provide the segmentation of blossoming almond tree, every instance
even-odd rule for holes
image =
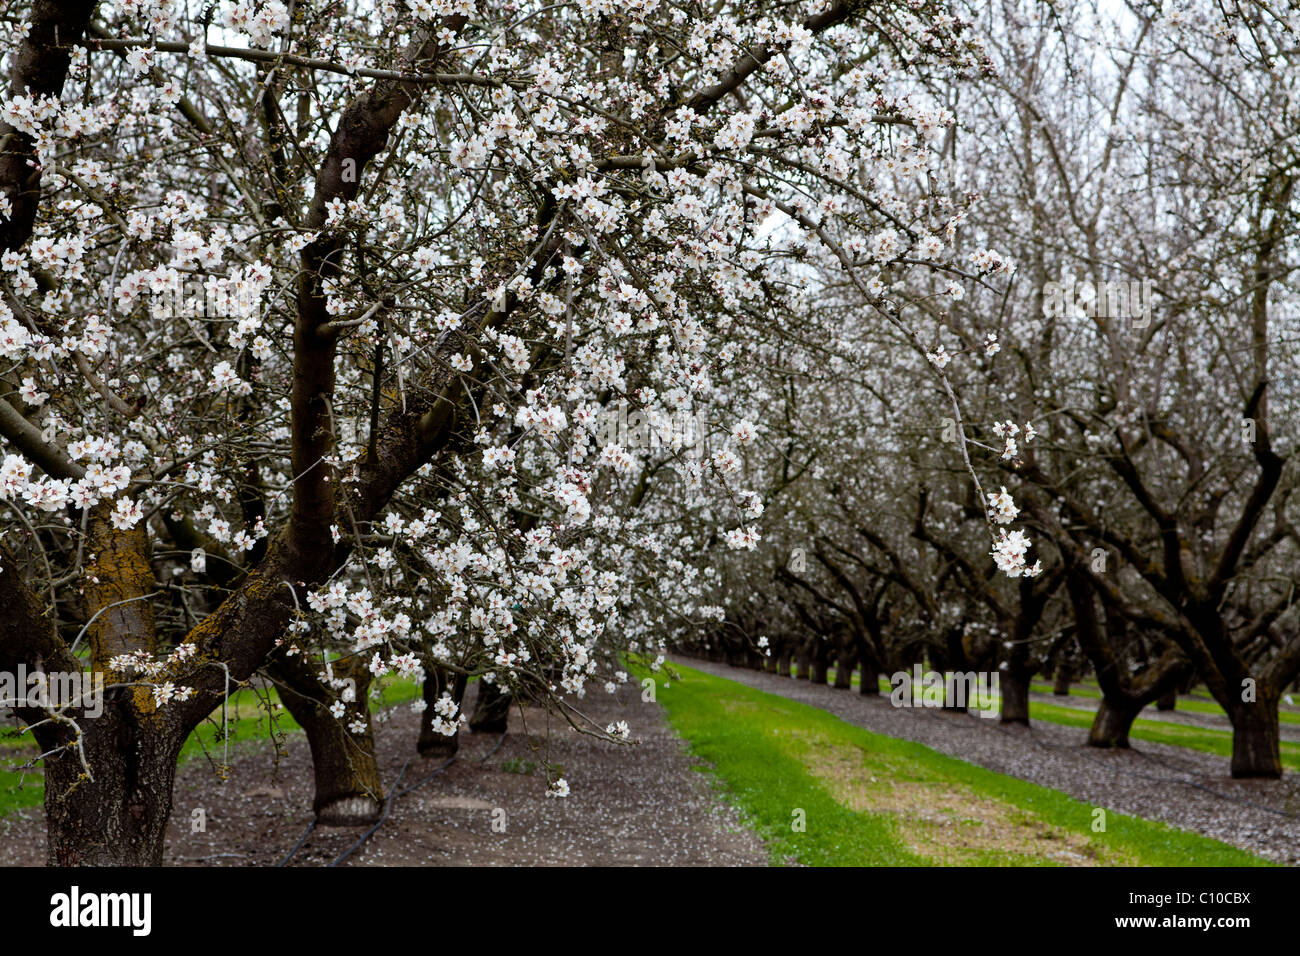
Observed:
[[[634,529],[650,458],[597,439],[601,413],[624,399],[653,421],[714,408],[718,444],[708,459],[680,465],[687,487],[733,473],[755,412],[721,400],[746,338],[781,321],[797,263],[810,257],[860,282],[855,257],[943,251],[953,233],[948,214],[903,212],[893,197],[899,175],[924,174],[951,118],[918,93],[917,75],[983,69],[982,55],[955,6],[846,0],[708,5],[582,0],[568,5],[462,0],[310,4],[118,2],[12,5],[0,179],[3,540],[0,544],[0,667],[107,671],[112,689],[100,718],[74,706],[21,708],[43,751],[51,861],[65,864],[158,863],[179,748],[228,695],[265,669],[308,728],[317,765],[317,816],[333,823],[373,818],[380,797],[365,690],[373,678],[471,674],[565,710],[592,679],[616,680],[620,650],[653,646],[644,598],[627,593],[681,548],[648,508]],[[459,707],[435,685],[424,719],[433,733],[455,732]],[[758,532],[727,514],[710,533],[734,549],[754,546]],[[716,483],[743,513],[747,491],[734,478]],[[899,322],[888,301],[870,297],[881,322]],[[592,730],[622,740],[630,727]]]
[[[847,312],[848,321],[803,338],[823,350],[800,398],[806,447],[829,477],[808,473],[789,492],[803,527],[771,508],[761,528],[779,568],[799,546],[813,567],[787,602],[815,626],[861,614],[853,599],[891,576],[902,584],[900,546],[911,535],[931,546],[933,566],[907,554],[907,569],[938,596],[952,584],[964,631],[996,634],[1004,686],[1003,719],[1026,720],[1029,680],[1069,638],[1091,658],[1104,694],[1090,742],[1122,744],[1139,709],[1172,689],[1192,665],[1234,723],[1233,775],[1280,775],[1276,701],[1300,673],[1300,647],[1294,622],[1294,353],[1290,336],[1296,305],[1296,12],[1264,2],[1233,8],[1110,9],[1087,3],[1054,5],[1050,16],[1026,15],[1019,4],[995,2],[980,7],[997,76],[951,80],[946,100],[962,102],[961,125],[945,143],[956,182],[981,194],[964,236],[1010,253],[995,283],[980,283],[953,271],[953,257],[926,258],[924,243],[899,251],[896,234],[877,236],[869,259],[826,272],[821,313]],[[884,288],[905,309],[906,327],[855,319]],[[1002,473],[968,497],[951,481],[955,444],[961,464]],[[918,601],[911,623],[941,631],[938,598]],[[831,547],[854,568],[842,586],[814,548]],[[1020,590],[990,574],[982,554],[992,528],[994,562]],[[874,537],[866,556],[853,551],[854,526]],[[939,380],[918,375],[915,338]],[[789,385],[783,369],[767,373],[777,395]],[[891,271],[915,258],[933,267]],[[931,661],[945,657],[932,633]],[[810,593],[826,613],[803,607]]]

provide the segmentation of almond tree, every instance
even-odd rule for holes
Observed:
[[[1297,23],[1260,4],[1228,18],[1210,9],[1164,15],[1136,3],[1110,24],[1087,4],[1063,5],[1049,21],[1024,22],[1006,5],[990,5],[1007,28],[989,32],[1002,88],[965,111],[975,134],[965,140],[972,165],[966,176],[993,197],[979,223],[1023,265],[1002,306],[1013,363],[1003,365],[1001,387],[1045,436],[1006,458],[1009,486],[1074,568],[1092,579],[1072,583],[1080,638],[1109,690],[1094,733],[1105,739],[1123,740],[1137,708],[1168,690],[1185,658],[1227,712],[1234,726],[1234,776],[1279,776],[1277,699],[1300,671],[1300,633],[1286,615],[1293,602],[1293,416],[1274,414],[1294,399],[1273,385],[1293,364],[1287,332],[1295,301],[1297,120],[1292,59]],[[1180,653],[1161,653],[1133,683],[1118,676],[1126,666],[1099,637],[1092,591],[1111,615],[1175,644]]]
[[[596,419],[612,397],[629,397],[649,416],[728,406],[726,373],[755,329],[780,321],[797,261],[852,264],[890,205],[893,181],[862,182],[862,169],[922,166],[948,119],[908,93],[916,74],[981,69],[981,53],[956,8],[940,2],[677,5],[658,0],[480,4],[470,0],[285,5],[277,0],[215,4],[126,0],[117,4],[11,4],[0,166],[4,303],[0,319],[3,540],[0,544],[0,666],[107,672],[112,689],[99,719],[72,705],[21,708],[43,752],[50,861],[65,864],[159,863],[178,751],[192,730],[264,668],[311,730],[319,818],[339,822],[372,818],[378,798],[364,685],[392,674],[470,673],[563,710],[627,650],[653,646],[646,603],[626,592],[661,570],[683,543],[646,526],[628,531],[601,491],[638,481],[639,457],[596,441]],[[735,473],[736,452],[726,446],[682,473],[689,486]],[[731,511],[709,532],[733,547],[754,539]],[[455,733],[458,704],[438,693],[431,729]],[[942,248],[945,217],[927,216],[926,230]],[[712,487],[744,500],[734,477]],[[789,224],[777,241],[762,227],[779,219]]]

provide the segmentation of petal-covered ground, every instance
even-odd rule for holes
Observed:
[[[611,696],[600,690],[578,703],[598,728],[625,719],[637,744],[617,745],[572,730],[552,716],[547,740],[545,714],[512,712],[510,734],[465,734],[457,759],[442,772],[394,801],[387,820],[344,865],[763,865],[768,859],[761,843],[710,790],[705,778],[693,770],[684,743],[671,733],[657,704],[642,701],[640,685],[628,684]],[[165,862],[169,865],[274,865],[280,863],[301,838],[311,819],[311,767],[306,739],[300,732],[289,734],[278,760],[273,745],[243,745],[225,784],[202,757],[185,763],[178,776]],[[382,777],[389,791],[409,758],[403,787],[418,782],[443,762],[415,757],[416,716],[400,704],[377,730]],[[0,819],[0,865],[42,864],[46,839],[39,809],[33,807]],[[344,828],[314,829],[289,865],[328,865],[350,848],[365,831]],[[545,762],[560,770],[572,790],[568,797],[547,797]],[[203,831],[195,830],[196,810],[203,810]],[[472,712],[475,689],[471,687],[465,707]]]

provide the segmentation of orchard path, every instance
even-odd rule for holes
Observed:
[[[1086,731],[1039,721],[1028,728],[1000,725],[995,719],[931,709],[895,708],[884,695],[862,696],[856,689],[844,690],[768,673],[690,658],[680,658],[679,664],[827,711],[869,731],[920,743],[944,754],[1059,791],[1097,807],[1163,822],[1220,840],[1282,863],[1300,866],[1300,776],[1288,771],[1280,781],[1234,780],[1228,775],[1228,758],[1175,746],[1138,741],[1130,751],[1108,751],[1085,747]]]
[[[552,716],[549,742],[545,739],[546,715],[530,708],[525,714],[528,734],[515,709],[508,735],[465,733],[457,760],[426,783],[394,801],[390,817],[343,866],[392,865],[767,865],[763,844],[709,788],[705,776],[693,770],[685,743],[673,734],[657,704],[641,702],[639,684],[629,683],[612,696],[595,686],[578,705],[600,727],[625,719],[640,742],[626,747],[581,734]],[[290,734],[278,762],[270,743],[243,746],[227,783],[219,783],[211,766],[201,758],[187,762],[178,774],[165,860],[166,865],[274,866],[283,860],[311,822],[311,765],[305,734]],[[398,705],[376,729],[381,777],[388,791],[409,758],[404,786],[417,782],[443,761],[413,757],[418,721],[407,705]],[[46,836],[39,809],[0,818],[0,865],[43,864]],[[328,865],[357,841],[363,829],[317,828],[310,835],[288,865]],[[572,792],[565,798],[547,798],[542,759],[561,766]],[[195,809],[204,810],[204,832],[190,832]],[[476,687],[470,686],[466,706],[472,712]],[[504,833],[493,830],[493,820],[504,821]]]

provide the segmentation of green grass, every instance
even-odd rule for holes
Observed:
[[[1177,711],[1211,715],[1227,719],[1226,711],[1215,701],[1198,694],[1178,695],[1177,702]],[[1057,699],[1067,700],[1071,697],[1101,700],[1102,693],[1095,681],[1090,679],[1071,683],[1069,696]],[[1280,723],[1300,725],[1300,702],[1289,706],[1284,701],[1278,705]],[[1036,693],[1053,694],[1053,684],[1046,681],[1036,680],[1031,682],[1031,690]],[[880,691],[887,692],[891,689],[889,682],[881,677],[878,682]],[[855,670],[851,676],[852,688],[860,687],[859,673]],[[827,680],[833,681],[833,670]]]
[[[1198,727],[1166,721],[1137,718],[1130,733],[1131,739],[1174,745],[1230,758],[1232,753],[1232,732]],[[1071,727],[1090,728],[1093,722],[1093,712],[1063,706],[1030,701],[1030,720],[1042,720]],[[1284,767],[1293,771],[1300,771],[1300,743],[1281,741],[1280,746],[1281,761]]]
[[[1137,718],[1130,732],[1130,739],[1177,746],[1230,758],[1232,751],[1232,733],[1224,710],[1215,702],[1180,695],[1177,706],[1184,711],[1219,716],[1224,719],[1225,729],[1202,728],[1159,718]],[[1094,711],[1070,706],[1066,703],[1048,703],[1031,700],[1029,706],[1031,719],[1060,725],[1087,729],[1092,726]],[[1300,772],[1300,743],[1283,741],[1280,745],[1281,762],[1285,768]],[[1084,698],[1099,699],[1102,692],[1093,684],[1076,683],[1071,686],[1071,696]],[[1283,724],[1300,724],[1300,715],[1286,710],[1286,705],[1280,705],[1279,718]],[[1032,682],[1031,687],[1036,692],[1051,693],[1051,685],[1041,682]],[[883,677],[879,682],[881,693],[888,693],[892,687]],[[853,687],[861,686],[857,673],[852,676]],[[1069,697],[1060,697],[1058,701],[1068,701]],[[1150,707],[1147,712],[1158,713]]]
[[[1107,811],[1105,832],[1093,832],[1094,808],[1060,793],[942,755],[921,745],[872,733],[817,709],[675,664],[682,679],[657,696],[675,730],[690,743],[691,752],[767,844],[773,861],[823,865],[1056,865],[1081,859],[1106,864],[1177,866],[1268,865],[1266,861],[1228,845],[1158,823]],[[795,833],[796,810],[803,810],[806,830]]]
[[[302,731],[300,726],[280,704],[278,693],[273,689],[268,692],[242,688],[230,697],[227,710],[230,760],[255,748],[265,746],[288,734]],[[43,779],[39,770],[23,772],[12,768],[38,753],[30,735],[9,731],[0,741],[0,817],[20,809],[40,806],[43,802]],[[225,757],[221,708],[217,708],[209,718],[191,733],[180,753],[180,765],[196,759],[208,760],[218,771]],[[377,709],[412,700],[421,693],[419,685],[410,680],[393,680],[385,685],[380,701],[372,701],[372,713]]]
[[[1179,695],[1177,703],[1177,711],[1217,716],[1227,720],[1226,712],[1217,702],[1187,695]],[[1103,696],[1099,688],[1092,682],[1071,683],[1070,696],[1057,699],[1067,700],[1071,697],[1099,699]],[[1300,711],[1283,703],[1278,706],[1280,723],[1300,725]],[[1053,685],[1046,682],[1033,681],[1030,688],[1036,693],[1053,694]]]

